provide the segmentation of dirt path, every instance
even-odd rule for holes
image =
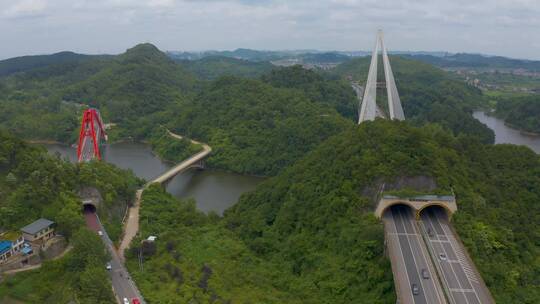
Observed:
[[[41,267],[43,263],[39,263],[34,265],[28,266],[22,268],[10,270],[3,272],[3,274],[8,275],[15,274],[21,272],[37,269]],[[70,244],[61,254],[49,260],[47,260],[45,261],[50,261],[59,259],[66,255],[69,251],[71,251],[73,247]]]

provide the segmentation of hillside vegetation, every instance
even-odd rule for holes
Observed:
[[[175,63],[151,44],[140,44],[118,56],[92,57],[86,60],[62,62],[22,71],[0,79],[0,108],[5,109],[7,113],[0,125],[26,138],[38,137],[72,143],[75,139],[77,126],[73,124],[80,119],[79,107],[90,106],[98,108],[106,122],[113,122],[119,125],[117,137],[134,137],[143,140],[156,125],[155,121],[150,128],[149,116],[192,94],[197,82],[195,77]],[[44,115],[36,122],[30,119],[32,115],[39,114],[41,109]],[[52,129],[51,126],[58,125],[67,127]],[[32,134],[31,129],[39,130],[38,134]]]
[[[145,272],[140,272],[135,254],[131,255],[129,264],[136,280],[150,298],[159,301],[196,301],[202,303],[253,303],[396,303],[389,261],[384,256],[383,226],[373,215],[374,203],[368,194],[382,182],[393,182],[396,178],[420,176],[433,178],[437,184],[436,192],[448,193],[453,189],[458,198],[459,211],[454,217],[454,224],[498,303],[536,303],[540,298],[537,279],[540,249],[535,241],[540,233],[538,223],[540,219],[540,158],[529,149],[510,145],[486,145],[470,137],[455,137],[435,124],[415,129],[409,123],[378,120],[347,130],[327,140],[287,169],[263,183],[253,192],[243,195],[237,204],[225,212],[223,220],[213,215],[205,216],[195,210],[193,202],[179,202],[157,187],[145,194],[141,212],[149,221],[143,223],[143,236],[157,234],[160,240],[156,248],[148,250]]]
[[[502,97],[497,99],[495,110],[495,114],[505,120],[505,122],[514,127],[529,132],[540,133],[540,95],[529,95],[531,96],[519,97],[508,97],[506,98]]]
[[[110,133],[112,140],[128,138],[157,142],[153,135],[156,128],[163,125],[176,132],[210,144],[215,149],[208,162],[211,166],[236,172],[263,175],[273,175],[292,163],[325,139],[353,125],[358,111],[358,101],[345,76],[351,75],[363,83],[370,58],[357,58],[341,64],[332,72],[321,74],[297,66],[272,69],[268,62],[254,62],[222,57],[207,57],[201,60],[176,62],[150,44],[141,44],[118,56],[101,57],[46,65],[0,78],[0,126],[27,139],[46,139],[72,143],[76,140],[80,113],[87,105],[99,108],[106,122],[115,122],[116,126]],[[438,123],[458,135],[475,136],[486,142],[493,142],[493,132],[472,117],[471,110],[484,104],[483,96],[479,91],[451,78],[448,74],[429,65],[397,57],[391,58],[407,119],[419,126],[428,122]],[[189,150],[161,140],[159,154],[171,159],[173,154],[185,155]]]
[[[313,284],[312,292],[318,293],[322,303],[392,303],[390,271],[386,260],[382,258],[383,240],[381,223],[373,218],[373,202],[362,194],[382,181],[392,182],[396,177],[429,176],[436,180],[439,191],[455,190],[460,211],[455,215],[455,226],[498,303],[536,303],[540,298],[537,277],[540,266],[538,259],[540,248],[535,241],[540,233],[539,220],[540,212],[540,157],[529,149],[510,145],[485,145],[470,138],[455,138],[436,125],[413,129],[408,123],[377,121],[363,124],[330,139],[284,172],[262,184],[253,192],[243,196],[238,203],[225,213],[224,222],[260,257],[281,263],[285,269]]]
[[[488,56],[477,54],[458,53],[458,54],[449,55],[437,57],[438,56],[424,55],[416,55],[410,56],[411,58],[441,67],[450,68],[460,68],[483,69],[523,69],[533,71],[540,71],[540,61],[519,59],[515,59],[499,56]]]
[[[254,78],[258,77],[274,68],[270,62],[261,61],[263,62],[256,62],[220,56],[211,56],[196,60],[178,60],[177,62],[187,70],[195,75],[200,79],[207,80],[212,80],[224,76],[235,76],[247,78]]]
[[[273,175],[283,168],[291,164],[325,139],[353,125],[352,123],[341,116],[332,108],[313,102],[302,93],[296,90],[276,88],[257,80],[250,80],[232,77],[224,77],[210,83],[206,89],[192,100],[180,104],[171,111],[171,122],[167,125],[177,133],[200,140],[209,144],[213,150],[213,156],[208,160],[209,166],[245,173],[264,175]]]

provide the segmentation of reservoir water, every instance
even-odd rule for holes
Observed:
[[[200,170],[192,169],[173,178],[166,184],[167,191],[177,197],[184,199],[191,198],[195,199],[199,209],[205,212],[214,211],[221,215],[224,210],[236,203],[242,193],[253,190],[264,179],[259,177],[247,176],[222,171],[210,170]],[[123,142],[103,146],[103,156],[104,160],[124,169],[130,169],[138,176],[147,180],[151,180],[172,167],[174,164],[163,161],[153,154],[150,146],[142,143]],[[76,162],[76,149],[64,145],[48,144],[44,145],[50,153],[58,153],[64,158],[68,158],[71,162]]]
[[[527,146],[537,153],[540,153],[540,136],[535,136],[521,133],[520,131],[509,127],[505,125],[504,120],[488,115],[484,112],[480,111],[475,111],[473,114],[474,117],[486,125],[490,128],[495,132],[495,143],[508,143],[518,145],[523,145]]]

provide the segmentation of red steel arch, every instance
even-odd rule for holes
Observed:
[[[77,150],[78,162],[85,162],[90,161],[95,158],[96,159],[101,160],[101,154],[99,149],[100,139],[107,140],[107,136],[104,127],[99,111],[93,108],[91,108],[84,111],[82,118]]]

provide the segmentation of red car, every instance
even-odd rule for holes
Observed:
[[[135,298],[132,299],[132,304],[140,304],[141,303],[139,299]]]

